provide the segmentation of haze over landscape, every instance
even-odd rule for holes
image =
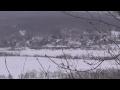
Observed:
[[[109,71],[112,67],[119,70],[120,66],[119,62],[120,44],[120,28],[119,13],[111,11],[110,12],[106,11],[0,11],[0,72],[0,78],[26,78],[28,79],[33,78],[37,79],[44,78],[73,78],[74,74],[76,78],[82,78],[78,76],[79,70],[83,78],[90,78],[94,77],[94,74],[98,75],[96,78],[109,78],[99,73],[99,76],[97,70],[97,69],[102,70],[106,70],[107,74],[114,78],[119,78],[113,75],[113,71]],[[91,71],[89,72],[81,73],[81,71]],[[116,63],[116,57],[118,61],[116,65]],[[106,67],[109,68],[110,69],[106,69]],[[49,75],[47,77],[46,73]]]
[[[32,34],[48,33],[55,32],[61,28],[59,27],[80,27],[80,30],[91,29],[91,27],[88,22],[89,21],[83,20],[79,20],[72,18],[71,17],[66,15],[59,11],[0,11],[0,34],[1,38],[5,36],[10,35],[17,32],[18,31],[22,29],[23,29],[29,32],[32,32]],[[115,24],[115,23],[116,22],[116,23],[117,25],[117,21],[114,20],[115,21],[114,23],[113,20],[113,19],[102,13],[101,15],[102,19]],[[79,12],[79,14],[80,16],[89,18],[90,16],[91,15],[87,15],[89,14],[84,12]],[[95,17],[97,14],[97,18],[98,16],[97,12],[95,16],[95,12],[94,15]],[[75,12],[69,12],[75,14],[77,13]]]

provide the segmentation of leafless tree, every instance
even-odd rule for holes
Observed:
[[[98,14],[99,18],[94,17],[89,11],[85,11],[92,17],[90,18],[86,18],[78,15],[80,14],[78,14],[79,12],[76,13],[76,16],[75,14],[71,14],[70,12],[65,11],[61,11],[62,13],[72,17],[74,18],[88,20],[90,25],[94,28],[94,30],[98,32],[99,33],[108,40],[112,43],[116,45],[118,48],[119,50],[120,48],[120,46],[114,41],[109,38],[105,35],[104,34],[100,29],[95,26],[99,24],[99,23],[103,23],[107,25],[113,26],[119,28],[120,28],[120,26],[113,24],[112,24],[101,19],[101,17],[99,13],[100,13],[100,11],[96,11]],[[88,63],[90,62],[84,61],[84,62],[89,65],[93,67],[92,69],[83,71],[79,70],[77,70],[77,68],[72,69],[70,66],[69,61],[65,59],[67,63],[66,67],[63,67],[58,64],[47,56],[51,61],[60,67],[64,69],[70,70],[70,72],[73,78],[74,78],[71,72],[71,71],[82,72],[86,72],[91,71],[96,69],[105,61],[116,60],[114,61],[118,64],[116,66],[120,65],[119,62],[120,60],[119,59],[120,53],[116,54],[118,55],[112,54],[115,52],[111,50],[113,53],[110,53],[110,50],[108,50],[110,55],[112,56],[108,58],[105,57],[101,59],[99,59],[97,63],[93,63],[97,61],[93,55],[92,57],[96,60],[92,63]],[[105,13],[107,15],[112,17],[120,23],[120,19],[118,18],[109,11],[105,11],[107,12],[102,12]],[[93,24],[92,21],[97,21],[97,24]],[[94,67],[91,65],[96,65],[94,64],[99,64],[95,67]],[[65,57],[65,52],[64,54],[63,48],[62,51]],[[119,11],[116,13],[120,14]],[[120,68],[118,67],[117,67],[118,69]],[[107,44],[106,45],[109,47]],[[81,76],[80,74],[79,76]]]
[[[49,59],[49,60],[55,64],[60,68],[65,70],[67,74],[69,74],[72,79],[75,79],[76,78],[74,74],[76,73],[79,77],[79,78],[84,79],[82,73],[87,73],[95,70],[98,72],[96,72],[97,74],[94,76],[96,77],[98,76],[95,76],[100,74],[99,73],[102,73],[99,75],[104,75],[105,76],[108,78],[112,79],[112,77],[108,76],[109,75],[104,72],[99,70],[97,70],[100,65],[101,67],[101,65],[104,61],[108,61],[108,62],[112,60],[112,61],[114,60],[116,64],[117,70],[118,70],[117,74],[120,78],[119,70],[120,70],[119,66],[120,64],[120,58],[119,60],[120,53],[119,53],[116,55],[114,51],[111,49],[107,49],[110,48],[109,45],[108,46],[106,42],[104,42],[108,48],[105,49],[107,50],[104,50],[101,46],[101,49],[105,51],[109,51],[107,52],[109,53],[111,57],[96,58],[95,56],[89,54],[88,50],[86,49],[87,54],[88,52],[88,56],[91,56],[94,61],[91,63],[89,63],[89,61],[82,59],[84,60],[84,64],[85,63],[91,67],[91,69],[87,70],[79,70],[78,68],[72,67],[75,66],[75,64],[73,64],[73,66],[70,65],[70,62],[75,60],[72,57],[72,61],[71,59],[67,59],[67,57],[64,51],[64,48],[62,47],[61,46],[64,57],[64,60],[66,63],[59,64],[48,55],[45,55],[45,57]],[[120,19],[116,16],[110,11],[103,12],[97,11],[96,12],[98,15],[98,17],[96,17],[91,13],[89,12],[91,11],[86,11],[86,13],[92,18],[83,17],[79,15],[79,12],[76,12],[76,14],[73,14],[69,11],[70,12],[66,11],[61,11],[61,13],[62,13],[71,17],[71,18],[75,18],[81,20],[87,20],[89,23],[93,28],[93,29],[99,33],[99,35],[103,36],[103,37],[113,44],[117,46],[120,51],[120,46],[113,40],[103,33],[100,28],[97,27],[97,25],[101,24],[99,23],[104,23],[105,25],[112,26],[118,28],[120,28],[120,26],[115,24],[111,24],[111,22],[106,22],[108,21],[103,20],[100,13],[104,13],[105,14],[109,17],[111,17],[115,20],[119,22],[117,23],[120,23]],[[42,69],[40,69],[45,75],[49,80],[50,77],[49,76],[40,62],[38,58],[36,58],[36,59],[40,65]],[[116,11],[119,15],[120,13],[119,11]],[[93,23],[94,20],[97,23]]]
[[[79,78],[84,79],[83,75],[81,74],[85,73],[89,73],[91,74],[91,71],[96,71],[97,74],[93,73],[92,74],[93,75],[96,77],[98,76],[96,75],[103,75],[107,77],[108,78],[112,79],[112,77],[111,77],[103,71],[98,70],[98,66],[99,68],[105,61],[109,62],[111,61],[115,61],[116,66],[118,71],[117,74],[115,71],[115,75],[116,73],[120,78],[120,67],[119,69],[120,63],[120,57],[119,59],[120,53],[116,54],[115,53],[111,48],[106,42],[106,41],[104,42],[105,44],[108,48],[104,49],[101,47],[102,50],[107,51],[108,51],[108,52],[110,56],[111,57],[104,57],[100,58],[98,54],[98,58],[97,58],[93,55],[89,54],[88,50],[86,49],[87,54],[88,52],[88,56],[92,57],[93,61],[91,63],[87,60],[85,60],[83,59],[86,64],[91,67],[90,69],[86,70],[81,70],[76,67],[74,66],[76,66],[72,61],[74,62],[75,60],[74,58],[68,59],[63,47],[61,47],[62,49],[61,48],[64,58],[63,56],[65,63],[61,61],[63,63],[59,64],[48,55],[43,56],[47,58],[53,63],[56,64],[59,68],[64,69],[67,74],[71,76],[69,77],[73,79],[77,78],[75,76],[76,73],[79,77]],[[100,13],[104,13],[105,14],[109,17],[111,17],[115,20],[119,22],[117,23],[120,23],[120,19],[110,11],[96,11],[96,12],[98,15],[98,17],[95,17],[90,11],[86,11],[86,13],[91,17],[89,18],[80,16],[79,11],[73,14],[69,11],[62,11],[60,12],[72,18],[74,18],[80,20],[87,20],[89,24],[94,28],[92,29],[99,33],[99,35],[100,35],[106,39],[113,44],[117,46],[120,51],[120,46],[116,43],[117,42],[113,40],[103,33],[103,31],[99,28],[96,26],[99,25],[101,23],[105,24],[105,25],[114,27],[119,28],[120,28],[120,25],[117,24],[116,26],[115,22],[113,25],[111,22],[106,22],[108,21],[103,20]],[[35,57],[35,58],[39,64],[42,69],[39,70],[43,73],[44,73],[45,77],[47,77],[48,80],[50,77],[48,73],[49,67],[47,71],[45,70],[43,66],[39,60],[39,58]],[[10,76],[11,76],[10,72],[7,66],[6,58],[5,57],[5,62],[6,68]],[[23,67],[23,71],[24,73],[25,62],[26,64],[27,57],[26,57]],[[117,12],[119,16],[120,15],[120,11],[116,11],[116,14]],[[26,73],[25,78],[27,75]],[[77,61],[78,63],[78,58]],[[71,66],[71,62],[72,64]]]

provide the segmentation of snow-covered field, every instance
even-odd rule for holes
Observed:
[[[28,70],[31,71],[33,70],[40,71],[40,69],[42,69],[41,65],[38,62],[36,58],[37,57],[32,57],[35,55],[39,55],[43,56],[47,55],[48,56],[56,56],[63,55],[63,54],[62,50],[53,50],[45,49],[35,50],[31,49],[27,49],[25,50],[17,51],[13,51],[5,50],[7,51],[1,50],[0,51],[0,52],[4,52],[16,54],[17,53],[21,55],[19,56],[6,56],[6,59],[8,67],[10,72],[14,77],[14,78],[18,78],[18,74],[19,75],[28,71]],[[84,70],[88,70],[95,67],[101,63],[99,61],[89,60],[85,60],[85,61],[82,59],[77,60],[79,59],[72,60],[72,59],[70,60],[69,58],[69,63],[72,69]],[[80,56],[83,55],[88,56],[88,54],[90,54],[94,56],[100,56],[102,57],[109,56],[111,55],[107,52],[102,50],[87,50],[89,51],[78,49],[65,49],[64,52],[66,54],[70,54],[72,56],[76,56],[76,55]],[[39,60],[42,65],[47,72],[47,70],[51,72],[62,70],[57,66],[59,65],[57,65],[48,58],[46,57],[38,57]],[[5,56],[1,56],[0,59],[0,75],[4,75],[7,76],[8,74],[5,64]],[[112,67],[117,68],[114,60],[109,60],[111,61],[105,61],[97,68],[104,68],[102,69],[110,68]],[[62,63],[67,64],[66,61],[67,60],[56,58],[50,58],[60,65],[62,65]],[[96,63],[98,63],[93,66],[93,67],[88,64],[89,63],[94,63],[92,62]],[[112,50],[115,54],[118,54],[119,52],[120,51]],[[24,71],[23,73],[23,70],[24,62],[25,64]],[[23,55],[28,55],[27,60],[26,59],[27,58]],[[64,72],[63,68],[62,71]],[[25,61],[25,60],[26,60],[26,64]]]
[[[20,57],[10,56],[12,57],[8,56],[10,57],[6,57],[7,65],[11,74],[15,77],[13,78],[18,78],[18,75],[22,74],[29,70],[30,71],[34,70],[33,69],[37,71],[41,71],[39,70],[42,69],[42,68],[38,62],[35,57],[28,57],[27,60],[26,60],[26,57]],[[52,72],[60,70],[60,69],[57,65],[47,58],[42,58],[40,57],[38,58],[40,62],[46,71],[48,70],[48,71]],[[82,60],[69,60],[69,64],[71,65],[71,69],[75,68],[79,70],[84,70],[82,71],[87,70],[92,68],[94,68],[90,66]],[[3,75],[7,76],[8,74],[5,64],[5,57],[0,57],[0,75]],[[107,68],[111,68],[112,67],[116,68],[116,63],[115,65],[114,61],[105,61],[97,68],[103,68],[103,69]],[[61,61],[61,59],[54,59],[56,58],[52,59],[53,60],[60,65],[61,65],[62,61],[65,65],[66,63],[66,61],[64,60]],[[87,60],[87,62],[91,63],[95,61],[92,60]],[[25,65],[25,67],[24,64],[25,60],[27,61],[26,62]],[[96,67],[99,63],[96,65],[93,66]],[[24,71],[23,73],[23,66],[24,66]],[[96,63],[99,61],[94,62]],[[64,73],[64,71],[62,68],[61,71],[62,69]],[[73,64],[73,68],[72,66]]]

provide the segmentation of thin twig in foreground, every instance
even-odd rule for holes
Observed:
[[[7,66],[6,57],[5,58],[5,64],[8,74],[9,72],[10,78],[11,79],[13,78],[11,76],[13,75],[11,75]]]

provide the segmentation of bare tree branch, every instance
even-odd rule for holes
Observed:
[[[11,75],[9,70],[7,66],[6,57],[5,58],[5,64],[8,74],[9,72],[10,79],[12,79],[12,75]]]
[[[96,19],[86,18],[74,15],[68,13],[64,11],[60,11],[63,13],[67,15],[75,18],[82,19],[90,21],[96,21],[100,23],[101,22],[108,25],[120,28],[120,26],[119,26],[112,24],[109,23],[102,20]]]

